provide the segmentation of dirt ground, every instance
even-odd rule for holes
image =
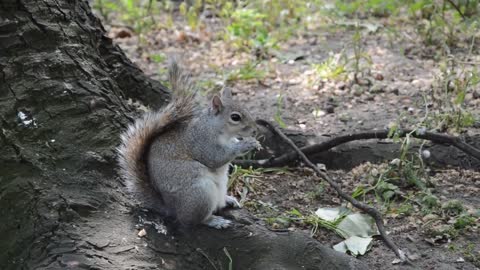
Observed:
[[[312,31],[302,33],[281,44],[275,55],[259,64],[259,69],[267,72],[263,79],[239,80],[232,83],[236,99],[242,101],[255,117],[272,120],[281,119],[287,128],[315,134],[339,134],[385,128],[399,119],[408,125],[412,120],[424,117],[429,107],[424,102],[431,92],[440,73],[439,49],[423,45],[416,36],[413,28],[407,24],[401,26],[393,37],[383,26],[387,23],[382,18],[370,19],[369,23],[380,26],[376,31],[364,31],[362,43],[363,49],[372,58],[368,74],[363,76],[370,85],[355,85],[344,81],[318,78],[312,66],[340,53],[352,39],[354,32],[351,28],[334,23],[318,27]],[[159,80],[165,80],[165,62],[154,61],[152,55],[178,54],[200,84],[213,85],[221,83],[224,75],[237,68],[253,57],[249,52],[233,51],[224,41],[214,38],[219,26],[214,18],[205,20],[206,28],[199,31],[190,31],[182,18],[177,17],[174,23],[174,29],[155,30],[138,35],[126,27],[104,23],[111,37],[144,72]],[[373,202],[384,212],[387,229],[394,241],[409,254],[417,269],[480,269],[480,240],[478,223],[462,231],[454,237],[445,235],[435,238],[428,232],[431,226],[439,226],[452,223],[452,219],[424,214],[420,203],[408,201],[412,209],[408,214],[397,211],[406,201],[398,198],[388,205],[377,200],[373,194],[368,194],[364,200]],[[282,171],[261,173],[254,176],[244,176],[234,191],[238,198],[248,183],[248,192],[242,203],[257,216],[259,220],[274,229],[303,230],[309,232],[312,227],[299,222],[273,222],[267,221],[296,209],[306,215],[321,207],[341,206],[342,202],[331,188],[324,184],[308,169],[297,168]],[[460,200],[468,213],[478,213],[480,203],[480,172],[453,168],[429,168],[429,177],[432,192],[443,203],[453,199]],[[348,171],[332,171],[328,172],[351,194],[359,184],[367,182],[373,169],[381,170],[385,164],[365,164]],[[373,269],[410,269],[405,265],[392,264],[396,256],[377,238],[371,250],[358,258],[371,265]],[[470,63],[479,63],[480,59],[478,48],[471,54],[466,47],[450,51],[450,57]],[[332,246],[342,240],[338,235],[320,227],[314,237],[326,245]],[[466,94],[466,106],[476,115],[480,112],[480,99],[477,93]],[[419,194],[419,190],[411,186],[401,186],[401,194],[406,196]],[[479,134],[478,128],[471,127],[466,133]]]

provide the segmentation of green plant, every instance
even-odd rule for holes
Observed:
[[[383,17],[389,16],[398,13],[400,7],[402,6],[403,2],[392,0],[358,0],[348,1],[336,0],[335,3],[335,12],[341,15],[345,15],[349,16],[365,14],[370,14],[374,16]]]
[[[221,90],[223,86],[223,85],[220,80],[216,80],[213,78],[209,78],[211,79],[204,79],[199,81],[198,86],[201,91],[201,92],[203,95],[207,95],[210,93],[219,93]]]
[[[357,198],[362,197],[365,201],[365,195],[371,192],[375,195],[377,201],[382,202],[388,207],[393,200],[398,198],[398,195],[401,194],[399,185],[405,186],[405,184],[416,187],[422,191],[427,189],[426,188],[424,180],[426,172],[423,167],[419,166],[416,162],[413,155],[412,159],[407,159],[407,155],[401,155],[401,159],[395,159],[386,166],[381,168],[380,171],[375,169],[375,173],[370,172],[370,173],[367,177],[369,184],[358,185],[353,192],[352,197]],[[407,148],[405,143],[402,148],[405,153]],[[406,205],[403,210],[407,211]]]
[[[368,53],[364,49],[364,39],[361,34],[360,27],[356,25],[354,34],[351,41],[347,46],[347,48],[351,48],[353,54],[347,55],[346,49],[344,49],[334,56],[331,56],[320,64],[312,64],[317,75],[324,79],[336,79],[345,80],[348,74],[353,74],[355,83],[360,84],[359,75],[363,73],[369,73],[364,71],[368,70],[372,64],[372,60]]]
[[[376,185],[374,190],[377,197],[378,198],[380,198],[388,204],[394,197],[397,192],[398,194],[399,188],[395,185],[391,183],[384,181],[378,181],[377,185]]]
[[[475,252],[475,244],[473,243],[469,243],[464,247],[463,251],[464,249],[463,253],[466,259],[474,264],[475,266],[480,267],[480,254],[477,250],[477,252]]]
[[[417,25],[418,31],[427,45],[434,45],[443,46],[443,43],[449,47],[456,47],[462,35],[473,36],[478,27],[478,23],[476,19],[469,20],[468,17],[474,17],[479,11],[479,0],[467,1],[451,1],[445,0],[441,1],[427,0],[413,1],[409,6],[409,12],[414,16],[422,18]]]
[[[321,182],[315,187],[313,191],[312,191],[307,194],[309,198],[314,199],[321,199],[324,194],[325,190],[325,183]]]
[[[253,191],[256,189],[252,186],[251,179],[258,178],[260,178],[262,173],[262,169],[253,169],[252,167],[245,169],[235,165],[233,168],[233,172],[231,174],[227,185],[229,189],[234,189],[234,187],[238,185],[241,182],[243,186],[245,186],[249,191]]]
[[[179,11],[181,15],[183,15],[186,19],[188,24],[192,30],[196,30],[199,25],[199,15],[202,9],[203,4],[201,0],[194,0],[193,5],[189,6],[186,2],[182,2],[179,7]]]
[[[463,203],[461,201],[457,200],[452,200],[448,201],[442,205],[442,212],[445,214],[443,215],[452,216],[457,216],[464,211]]]
[[[346,75],[346,58],[342,57],[343,53],[341,53],[336,56],[332,56],[328,57],[325,61],[320,64],[313,64],[313,66],[317,75],[318,76],[323,79],[335,79],[340,78],[341,80],[345,79]]]
[[[454,224],[454,228],[458,230],[462,230],[466,228],[475,224],[476,220],[476,218],[472,216],[467,214],[462,214],[464,215],[461,215],[456,219]]]
[[[319,227],[336,232],[337,232],[337,226],[341,219],[340,217],[336,222],[329,221],[323,220],[313,213],[305,216],[301,212],[294,208],[289,211],[285,213],[280,217],[276,217],[274,220],[278,222],[283,220],[284,224],[289,224],[293,222],[306,225],[312,226],[311,231],[312,236],[317,232]]]
[[[284,0],[270,0],[266,1],[254,0],[243,1],[241,7],[234,8],[225,4],[220,12],[222,19],[223,17],[227,24],[225,39],[231,43],[235,49],[246,50],[250,50],[260,59],[269,57],[272,50],[278,49],[278,43],[287,39],[300,30],[305,24],[307,19],[316,12],[321,5],[322,1],[318,0],[313,1],[301,0],[296,1]]]
[[[427,212],[429,212],[438,208],[439,206],[440,208],[440,203],[438,197],[429,193],[426,193],[421,200],[422,205],[424,209]]]
[[[371,57],[364,51],[363,42],[363,38],[361,34],[358,24],[355,29],[355,32],[353,36],[352,44],[353,52],[353,56],[347,62],[352,63],[355,83],[359,83],[358,75],[365,69],[369,68],[372,63]]]
[[[161,53],[157,54],[153,54],[149,56],[152,61],[156,63],[163,63],[166,59],[166,58],[165,54]]]
[[[235,69],[227,73],[225,81],[227,82],[243,80],[253,80],[251,79],[261,80],[265,78],[266,74],[266,72],[258,68],[259,62],[253,61],[248,61],[248,62],[237,69]]]
[[[315,235],[319,228],[322,228],[338,233],[337,230],[338,223],[340,222],[340,218],[338,221],[334,222],[324,220],[313,214],[310,215],[304,218],[305,225],[306,224],[312,226],[311,231],[311,235]]]
[[[414,209],[412,204],[407,199],[405,202],[401,204],[399,208],[397,210],[398,214],[402,214],[407,216],[411,214],[413,214],[412,213]]]
[[[480,84],[480,73],[477,68],[467,69],[464,65],[459,67],[454,59],[451,59],[441,65],[441,74],[436,79],[430,97],[433,106],[430,114],[427,118],[426,123],[428,127],[444,131],[448,131],[456,133],[461,132],[466,128],[471,127],[476,121],[475,116],[467,109],[465,99],[466,95],[473,92]]]
[[[246,168],[242,168],[234,164],[232,173],[230,175],[228,183],[228,189],[240,194],[238,195],[244,196],[247,194],[242,194],[242,192],[255,192],[255,181],[259,181],[263,174],[268,173],[272,173],[283,174],[287,173],[287,168],[261,168],[253,169],[252,167]]]
[[[260,51],[261,54],[267,54],[269,49],[276,47],[277,40],[271,36],[268,26],[266,23],[266,15],[259,10],[246,8],[234,10],[231,16],[231,23],[227,27],[227,39],[238,49],[244,48],[256,50]]]
[[[96,0],[94,3],[94,8],[98,10],[107,21],[109,20],[110,14],[114,12],[120,14],[120,18],[126,25],[130,26],[134,29],[136,33],[141,33],[146,30],[151,29],[155,24],[155,22],[153,14],[158,12],[157,1],[150,0],[146,1],[124,0]]]

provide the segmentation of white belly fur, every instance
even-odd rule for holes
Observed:
[[[221,167],[214,171],[208,170],[205,171],[204,176],[207,181],[212,181],[214,185],[213,184],[215,190],[212,190],[212,202],[214,206],[215,204],[215,209],[220,209],[225,207],[226,205],[227,186],[228,182],[228,170],[229,166],[228,164]]]

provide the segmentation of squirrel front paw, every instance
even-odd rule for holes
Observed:
[[[237,144],[239,147],[240,152],[243,154],[245,154],[250,151],[256,149],[261,149],[261,145],[260,144],[255,138],[251,137],[245,137],[247,138],[237,139]]]

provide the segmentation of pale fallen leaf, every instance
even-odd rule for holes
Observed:
[[[352,236],[347,239],[334,246],[333,248],[338,251],[345,253],[348,251],[354,256],[363,255],[369,250],[370,250],[373,238],[369,237],[364,237]]]
[[[343,241],[333,246],[333,249],[340,252],[345,253],[347,252],[347,247],[345,243],[345,241]]]
[[[338,233],[347,239],[352,236],[366,237],[370,237],[374,235],[378,235],[378,233],[375,222],[370,216],[364,214],[356,213],[348,215],[341,221],[337,227]]]
[[[315,213],[317,216],[324,220],[329,221],[334,221],[340,217],[350,212],[350,210],[344,207],[338,207],[336,208],[319,208]]]

